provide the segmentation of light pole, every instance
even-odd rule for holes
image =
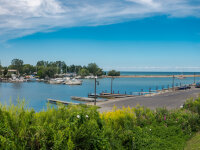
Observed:
[[[113,84],[112,86],[114,78],[112,75],[111,80],[111,95],[113,93],[112,88]]]
[[[97,79],[97,75],[95,78],[95,89],[94,92],[95,90],[94,101],[94,105],[96,105],[96,97],[97,99],[96,92],[96,85],[98,84],[99,86],[99,83],[96,79]]]
[[[174,84],[175,76],[173,74],[173,82],[172,84],[173,88],[173,92],[175,88],[174,89]]]

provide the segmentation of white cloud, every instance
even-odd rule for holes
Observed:
[[[95,0],[0,0],[0,40],[6,40],[23,36],[31,34],[38,32],[45,32],[51,29],[58,27],[64,28],[74,26],[91,26],[109,24],[121,22],[125,20],[129,20],[137,18],[140,18],[157,15],[158,14],[164,14],[173,17],[182,17],[191,16],[200,17],[200,3],[194,0],[99,0],[101,1]]]

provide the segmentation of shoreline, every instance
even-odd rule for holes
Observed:
[[[193,77],[200,77],[200,75],[173,75],[175,76],[171,75],[121,75],[119,76],[104,76],[104,78],[171,78],[176,77],[174,78],[179,78],[184,77],[182,78]]]

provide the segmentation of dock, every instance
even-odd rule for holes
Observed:
[[[57,104],[58,103],[66,105],[73,104],[74,105],[78,105],[79,103],[70,102],[58,100],[48,98],[47,101],[50,103]]]
[[[134,95],[121,94],[117,94],[105,93],[101,93],[99,97],[106,98],[123,98],[130,97],[134,97]]]
[[[82,97],[71,96],[71,99],[79,101],[92,102],[96,101],[95,100],[94,98]],[[97,102],[101,102],[106,101],[106,99],[96,99]]]

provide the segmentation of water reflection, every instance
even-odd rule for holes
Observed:
[[[22,88],[22,85],[25,83],[12,83],[12,87],[18,89]]]

